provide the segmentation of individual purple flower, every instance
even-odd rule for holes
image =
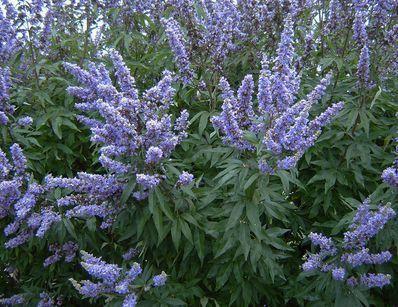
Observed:
[[[78,291],[78,292],[86,297],[90,297],[95,298],[99,297],[106,288],[102,283],[94,283],[88,280],[85,280],[80,282],[80,284],[76,282],[77,283],[71,282],[75,285],[74,286]]]
[[[43,262],[44,267],[46,267],[55,263],[59,261],[64,257],[66,262],[72,262],[75,257],[78,250],[78,245],[71,241],[69,241],[64,244],[60,246],[61,245],[55,244],[51,244],[49,247],[49,251],[53,252],[53,255],[52,255],[45,259],[44,264]]]
[[[27,167],[26,165],[27,161],[24,155],[23,154],[21,147],[17,144],[13,144],[10,148],[10,152],[13,160],[14,168],[15,172],[19,175],[23,174],[25,171]]]
[[[264,159],[260,159],[259,164],[258,162],[258,167],[261,172],[265,174],[269,174],[273,175],[275,173],[275,169],[269,165],[267,161]]]
[[[394,166],[393,166],[384,170],[381,177],[383,181],[390,185],[392,187],[394,187],[398,188],[398,168]]]
[[[26,303],[23,295],[19,294],[17,294],[7,298],[0,298],[0,304],[4,305],[5,306],[10,306],[21,305],[25,303]]]
[[[306,34],[305,39],[305,46],[302,58],[306,59],[309,56],[311,52],[314,48],[314,32],[312,31],[310,31]]]
[[[20,118],[19,118],[17,122],[18,125],[25,128],[31,126],[33,122],[33,119],[29,116],[25,116]]]
[[[141,201],[147,198],[148,198],[149,194],[148,191],[138,191],[133,193],[133,196],[136,200]]]
[[[376,287],[381,288],[385,286],[390,284],[391,280],[391,275],[387,274],[378,273],[378,274],[369,273],[367,274],[361,274],[360,279],[360,284],[368,288],[371,288]]]
[[[18,218],[21,219],[25,218],[31,211],[35,206],[37,203],[38,198],[42,193],[43,195],[44,189],[39,184],[35,183],[31,183],[27,188],[26,192],[25,193],[14,205],[15,213]]]
[[[122,255],[122,258],[127,261],[131,260],[133,257],[137,256],[140,252],[140,250],[136,248],[130,248],[127,252]]]
[[[54,302],[53,300],[47,293],[43,292],[41,293],[40,294],[40,301],[38,303],[37,307],[52,307],[54,306]]]
[[[61,217],[59,213],[58,213],[52,210],[54,209],[50,207],[48,208],[42,209],[41,216],[42,214],[40,225],[36,233],[36,237],[42,238],[52,225],[60,221],[61,221]]]
[[[154,163],[155,164],[159,162],[162,158],[163,156],[163,152],[159,147],[153,146],[149,148],[146,154],[146,158],[145,162],[148,164]]]
[[[341,260],[343,262],[345,262],[351,265],[351,267],[356,267],[365,264],[380,264],[385,263],[391,260],[392,256],[392,254],[388,251],[384,251],[380,253],[376,254],[371,254],[368,249],[363,248],[363,249],[357,252],[350,253],[346,253],[342,255]]]
[[[163,270],[162,273],[153,277],[153,286],[156,287],[164,286],[167,280],[167,275]]]
[[[333,279],[339,281],[343,281],[345,278],[346,274],[346,270],[343,268],[336,268],[332,270],[332,275]]]
[[[15,248],[27,242],[35,235],[41,237],[49,230],[52,225],[60,220],[59,214],[53,211],[51,207],[41,206],[41,214],[37,213],[38,201],[43,194],[45,190],[41,185],[31,181],[31,174],[27,173],[26,160],[23,154],[22,150],[18,144],[13,144],[10,149],[12,164],[7,158],[4,152],[0,151],[0,173],[2,181],[0,183],[0,199],[1,203],[0,210],[0,218],[8,216],[13,219],[4,229],[4,234],[9,238],[5,243],[5,248],[10,249]]]
[[[385,169],[382,174],[381,177],[383,181],[392,187],[398,188],[398,158],[395,158],[394,162],[392,166]],[[398,147],[397,145],[395,152],[395,154],[398,154]]]
[[[132,281],[136,279],[142,272],[142,270],[141,266],[137,263],[133,263],[133,264],[130,269],[126,273],[127,277]]]
[[[113,173],[119,174],[123,174],[128,173],[128,172],[130,169],[128,166],[123,163],[120,162],[110,158],[107,156],[103,154],[98,159],[102,166],[108,170],[109,171]]]
[[[135,307],[137,303],[137,296],[134,294],[130,294],[126,296],[123,302],[122,307]]]
[[[178,182],[177,180],[177,185],[183,186],[187,186],[188,185],[194,180],[194,176],[191,174],[185,171],[183,171],[179,177]]]
[[[234,3],[228,0],[222,0],[218,1],[205,1],[203,9],[204,9],[206,13],[204,19],[199,23],[203,30],[200,32],[201,36],[197,44],[203,49],[207,51],[212,63],[216,68],[220,69],[224,61],[229,54],[237,49],[237,43],[245,37],[245,34],[242,30],[242,16]]]
[[[48,257],[44,260],[43,265],[45,267],[47,267],[56,263],[61,260],[62,256],[60,255],[59,251],[55,250],[53,255],[52,255]]]
[[[131,99],[136,100],[138,99],[138,92],[136,88],[135,87],[135,80],[131,75],[131,73],[129,69],[125,64],[122,57],[121,56],[117,51],[113,50],[110,52],[110,56],[116,69],[116,76],[120,85],[121,90],[127,97]]]
[[[82,193],[91,195],[95,198],[103,199],[113,195],[121,191],[122,186],[118,182],[115,176],[110,175],[110,176],[105,175],[91,174],[83,172],[79,172],[75,178],[70,178],[54,177],[48,174],[45,179],[45,185],[46,189],[62,188],[71,190],[77,193]]]
[[[32,234],[26,230],[21,232],[13,238],[9,239],[4,245],[7,249],[12,249],[17,247],[27,242],[32,236]]]
[[[222,96],[224,100],[221,115],[212,117],[212,122],[215,127],[220,129],[225,135],[223,138],[224,143],[235,147],[241,150],[248,149],[253,149],[253,146],[244,139],[244,134],[243,129],[247,124],[249,119],[243,114],[238,114],[245,104],[249,103],[248,108],[252,103],[247,101],[243,102],[239,102],[232,90],[231,90],[228,82],[225,78],[221,78],[219,85],[222,91]],[[242,82],[241,91],[242,93],[244,88],[248,86],[249,76],[246,80],[246,86]]]
[[[51,32],[55,17],[51,7],[49,8],[44,17],[43,27],[40,39],[40,43],[42,51],[47,51],[48,53],[48,47],[49,49],[51,43],[50,40],[51,36]]]
[[[65,261],[69,263],[70,262],[72,262],[75,257],[79,247],[78,246],[75,242],[69,241],[62,245],[62,252],[65,258]]]
[[[180,140],[181,140],[187,137],[188,135],[186,131],[187,131],[189,124],[188,120],[189,116],[189,114],[187,110],[182,110],[179,117],[176,119],[174,127],[174,130],[178,132],[178,136]]]
[[[391,19],[392,16],[396,16],[392,13],[397,6],[396,2],[393,0],[378,0],[380,1],[375,1],[372,13],[373,21],[374,19],[374,27],[379,29],[385,27]]]
[[[269,64],[265,55],[262,61],[262,68],[260,73],[257,98],[258,100],[258,107],[260,114],[266,115],[267,113],[271,115],[276,113],[276,111],[273,105],[273,98],[271,92],[271,73],[269,70]]]
[[[122,270],[116,265],[112,264],[108,264],[100,259],[102,258],[97,258],[90,254],[82,252],[82,260],[81,264],[86,271],[92,276],[96,278],[100,279],[106,284],[110,285],[114,284],[119,277]]]
[[[9,93],[11,86],[10,75],[10,71],[8,67],[4,68],[0,67],[0,111],[4,113],[6,116],[6,113],[11,112],[12,114],[13,108],[9,104],[10,95]],[[5,124],[7,123],[2,123]]]
[[[320,268],[322,265],[322,259],[320,255],[318,254],[312,254],[307,257],[306,261],[302,264],[302,268],[304,272],[308,272],[313,271]]]
[[[139,174],[137,174],[136,177],[137,183],[143,187],[145,189],[149,189],[149,190],[154,188],[160,184],[160,180],[158,175]]]
[[[357,278],[354,277],[354,276],[350,276],[352,277],[348,278],[346,282],[349,287],[354,287],[358,285],[358,281]]]
[[[292,168],[296,165],[298,160],[298,156],[289,156],[277,161],[277,168],[283,170],[288,170]]]
[[[308,236],[311,241],[313,245],[321,247],[320,248],[322,253],[328,253],[326,254],[331,255],[335,254],[336,250],[333,242],[331,238],[328,238],[322,234],[314,233],[311,232]]]
[[[253,118],[254,116],[252,97],[254,90],[254,82],[251,74],[245,76],[237,92],[237,106],[236,104],[237,119],[240,126],[250,128],[251,122],[247,119]]]

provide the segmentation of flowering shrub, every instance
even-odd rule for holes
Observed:
[[[391,0],[341,1],[281,0],[165,0],[116,1],[102,0],[75,0],[18,1],[2,0],[0,6],[0,118],[1,134],[0,165],[0,305],[43,306],[196,306],[262,306],[363,305],[390,306],[396,302],[398,224],[396,219],[398,178],[397,141],[398,1]]]

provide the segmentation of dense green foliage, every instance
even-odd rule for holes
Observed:
[[[301,79],[299,99],[304,98],[328,72],[332,72],[332,82],[321,101],[310,112],[317,115],[333,102],[344,101],[346,106],[323,131],[313,147],[309,148],[293,170],[277,170],[273,175],[262,173],[258,168],[255,152],[243,152],[222,143],[220,132],[212,126],[211,118],[219,114],[223,102],[218,84],[223,75],[236,90],[247,73],[252,74],[256,84],[260,73],[261,52],[274,57],[283,27],[283,11],[273,20],[274,26],[263,33],[254,32],[255,40],[246,40],[222,62],[221,69],[216,69],[211,59],[199,51],[190,64],[195,74],[190,83],[174,82],[175,96],[171,111],[174,116],[184,109],[190,112],[188,136],[162,165],[167,176],[143,201],[136,201],[131,194],[135,185],[135,176],[124,175],[127,183],[119,200],[113,201],[127,204],[110,229],[101,229],[99,218],[61,219],[43,239],[35,238],[15,249],[3,248],[6,238],[0,235],[0,292],[6,297],[19,293],[25,293],[33,306],[39,301],[39,293],[45,291],[53,297],[62,297],[64,306],[104,305],[105,299],[82,299],[69,279],[81,280],[89,278],[76,259],[70,263],[61,261],[43,269],[43,262],[49,255],[49,243],[77,242],[80,249],[101,257],[109,263],[124,264],[122,256],[130,247],[140,249],[133,261],[141,263],[144,271],[137,284],[143,286],[152,274],[164,271],[168,274],[167,284],[162,288],[145,291],[139,287],[140,306],[264,306],[359,306],[363,305],[392,306],[398,299],[396,288],[398,273],[398,220],[390,221],[371,244],[375,250],[389,250],[393,255],[392,262],[376,266],[375,271],[392,275],[391,285],[378,289],[350,288],[327,274],[302,272],[303,257],[312,247],[307,237],[310,232],[320,232],[341,240],[359,204],[369,195],[374,205],[391,202],[393,209],[397,209],[397,190],[382,182],[380,175],[394,160],[398,105],[398,80],[396,72],[383,74],[389,53],[394,52],[393,48],[384,50],[376,42],[371,49],[371,79],[376,85],[369,89],[358,87],[356,74],[360,51],[352,37],[352,18],[349,25],[328,35],[324,34],[328,1],[320,1],[319,14],[314,16],[304,9],[294,27],[294,46],[298,60],[304,53],[306,33],[314,32],[314,46],[299,68]],[[54,24],[47,53],[26,44],[3,65],[11,68],[10,104],[17,106],[9,125],[2,127],[2,149],[6,152],[12,143],[20,143],[36,181],[41,182],[46,175],[73,177],[80,171],[102,174],[107,173],[98,161],[98,146],[90,141],[90,130],[75,118],[81,112],[74,107],[78,100],[67,93],[66,88],[79,83],[63,67],[64,62],[74,63],[86,68],[89,61],[103,63],[112,71],[109,59],[98,54],[111,48],[118,50],[135,79],[139,91],[144,92],[159,81],[165,68],[179,74],[164,28],[156,18],[139,12],[122,14],[124,7],[107,8],[95,1],[87,1],[87,10],[71,12],[63,27]],[[196,177],[193,183],[183,188],[174,185],[182,169],[191,173]],[[30,115],[34,120],[32,126],[23,128],[16,124],[17,118]],[[56,188],[46,200],[55,202],[65,192]],[[120,306],[121,299],[108,301],[109,306]],[[1,229],[11,222],[7,218],[0,221]],[[65,15],[69,11],[66,5],[58,9]],[[249,140],[256,144],[256,137],[248,135]],[[11,265],[14,269],[11,274],[6,271]],[[100,34],[99,44],[94,38]]]

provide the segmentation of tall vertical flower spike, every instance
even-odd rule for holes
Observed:
[[[170,47],[174,54],[174,58],[183,81],[187,83],[191,80],[193,72],[190,67],[190,61],[188,52],[186,48],[186,42],[183,35],[182,31],[177,21],[171,17],[171,18],[161,20],[163,25],[164,25],[166,34],[168,38]]]
[[[11,87],[10,76],[10,71],[8,67],[4,68],[0,67],[0,125],[7,125],[8,123],[8,115],[13,114],[14,110],[13,106],[9,104],[9,98],[10,100],[9,92]]]
[[[353,25],[353,39],[357,42],[358,46],[363,46],[367,43],[368,37],[366,29],[365,20],[365,14],[366,13],[359,9],[355,12],[355,17]]]
[[[370,80],[370,59],[369,50],[367,44],[365,44],[362,49],[360,55],[357,68],[358,86],[362,88],[365,88],[369,89],[373,87],[373,84]]]

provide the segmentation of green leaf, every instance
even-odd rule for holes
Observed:
[[[54,132],[59,139],[62,139],[62,132],[60,128],[62,124],[62,118],[60,117],[56,117],[56,118],[51,120],[51,125]]]
[[[211,113],[205,112],[204,111],[201,115],[199,125],[198,132],[201,136],[206,128],[210,114]]]
[[[133,191],[136,185],[136,183],[134,179],[132,177],[127,184],[124,187],[121,197],[120,202],[122,205],[125,204],[128,199]]]
[[[68,233],[77,241],[78,240],[77,237],[74,227],[70,220],[66,218],[65,217],[62,221],[66,228]]]
[[[194,232],[194,242],[195,248],[197,252],[199,258],[202,264],[203,264],[203,262],[205,254],[205,237],[203,231],[200,230],[196,228]]]
[[[248,219],[250,229],[254,232],[258,239],[260,239],[264,236],[261,235],[261,223],[259,217],[259,213],[258,206],[252,203],[247,203],[246,206],[246,215]]]
[[[179,221],[183,235],[193,244],[193,241],[191,229],[190,230],[189,226],[184,220],[180,219],[177,221]]]
[[[180,299],[176,298],[167,298],[163,301],[169,305],[176,306],[185,306],[186,304],[185,302]]]
[[[163,229],[163,216],[160,211],[159,208],[155,207],[153,210],[153,220],[158,233],[158,243],[159,245],[164,236]]]
[[[226,231],[230,229],[235,226],[237,222],[242,214],[244,208],[244,204],[242,203],[238,203],[236,204],[232,204],[232,206],[234,206],[232,210],[226,226]]]
[[[256,173],[252,175],[247,181],[244,186],[244,190],[247,190],[259,176],[260,174],[258,173]]]
[[[289,184],[290,178],[289,180],[290,175],[287,171],[283,170],[278,170],[277,173],[280,178],[281,179],[284,191],[288,193],[290,191],[290,187]]]
[[[180,243],[181,236],[181,232],[178,221],[177,222],[173,222],[173,224],[171,228],[171,234],[173,242],[174,245],[177,251],[178,251]]]
[[[377,100],[382,92],[382,89],[379,85],[379,88],[374,97],[371,103],[370,108],[371,109],[373,108],[377,101]]]

